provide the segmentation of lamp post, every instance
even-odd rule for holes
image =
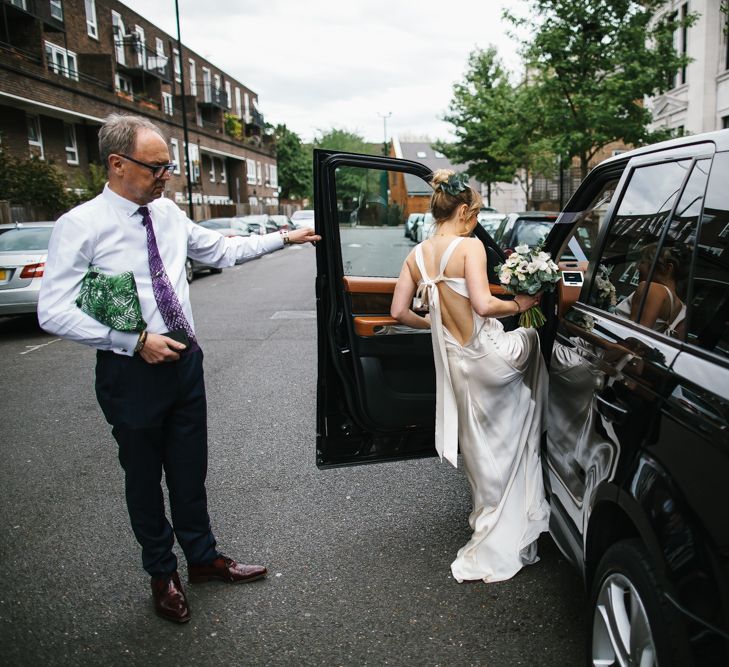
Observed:
[[[185,99],[185,88],[184,69],[182,61],[182,55],[183,53],[181,39],[178,0],[175,0],[175,5],[177,29],[177,47],[180,64],[181,109],[182,113],[185,163],[188,200],[188,217],[194,221],[194,215],[193,200],[191,184],[191,164],[189,154],[189,139],[188,132],[187,115]]]
[[[387,129],[387,119],[392,116],[392,112],[387,112],[386,114],[382,114],[378,112],[378,116],[380,116],[383,120],[384,139],[383,148],[383,155],[387,156],[388,152]]]

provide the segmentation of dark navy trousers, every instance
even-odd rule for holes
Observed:
[[[96,382],[97,398],[118,445],[119,460],[125,473],[126,500],[133,531],[142,548],[143,567],[153,577],[166,577],[177,569],[177,559],[172,549],[175,535],[188,562],[194,564],[210,562],[217,556],[216,543],[210,527],[205,486],[207,467],[207,408],[202,364],[204,356],[199,348],[182,354],[179,361],[150,365],[137,355],[130,357],[103,351],[97,351]],[[169,494],[171,525],[166,516],[161,481],[163,470]]]

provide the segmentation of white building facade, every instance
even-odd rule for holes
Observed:
[[[680,131],[686,134],[695,134],[729,127],[729,17],[721,8],[722,0],[672,0],[665,4],[657,18],[673,15],[680,18],[692,12],[698,15],[697,21],[689,28],[677,30],[673,38],[677,51],[686,55],[693,60],[678,73],[672,82],[673,87],[661,95],[649,99],[645,102],[654,115],[651,129],[668,128]]]

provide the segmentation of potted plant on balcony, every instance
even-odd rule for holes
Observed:
[[[238,140],[243,140],[243,127],[239,118],[233,114],[225,113],[224,116],[224,126],[226,134]]]

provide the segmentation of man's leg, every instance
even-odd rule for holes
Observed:
[[[168,577],[176,570],[177,560],[172,550],[173,532],[165,516],[164,502],[160,483],[164,456],[164,439],[163,432],[164,416],[169,410],[175,398],[175,375],[169,365],[149,365],[138,357],[127,357],[108,352],[98,352],[97,357],[96,389],[99,402],[119,446],[119,459],[125,474],[126,499],[133,531],[142,548],[143,567],[152,577]]]
[[[175,533],[189,563],[209,562],[217,558],[216,542],[210,526],[205,485],[207,469],[207,409],[202,364],[202,351],[194,351],[184,355],[176,365],[180,395],[165,423],[164,467],[167,486],[169,491],[171,515]]]

